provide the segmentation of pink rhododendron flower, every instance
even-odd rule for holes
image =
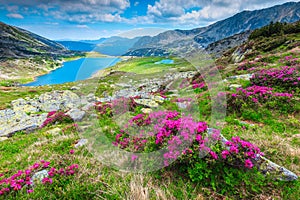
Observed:
[[[35,190],[32,189],[31,189],[27,190],[27,192],[28,194],[33,192]]]
[[[138,158],[138,156],[133,154],[131,157],[131,160],[134,161]]]
[[[230,152],[226,150],[225,150],[223,151],[222,151],[221,155],[223,159],[226,159],[229,154],[230,156]]]
[[[213,159],[217,160],[218,158],[218,156],[215,152],[211,151],[209,152]]]
[[[245,162],[245,167],[251,169],[252,169],[254,165],[253,164],[251,160],[250,159],[246,159]]]

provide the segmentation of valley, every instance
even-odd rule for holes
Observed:
[[[252,11],[245,11],[205,27],[188,30],[170,30],[154,36],[140,36],[129,38],[114,36],[97,40],[63,41],[51,41],[19,28],[0,24],[7,33],[20,42],[11,42],[12,37],[0,38],[1,45],[10,41],[13,48],[0,47],[0,52],[4,52],[0,62],[0,199],[142,199],[276,199],[297,200],[300,195],[300,100],[300,27],[299,2],[291,2],[278,6]],[[38,82],[28,83],[37,77]]]

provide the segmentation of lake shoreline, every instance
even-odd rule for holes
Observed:
[[[19,85],[19,86],[24,87],[31,87],[29,86],[24,86],[22,85],[28,84],[32,82],[35,82],[36,81],[38,77],[48,74],[62,67],[63,67],[63,63],[65,62],[78,60],[82,58],[86,58],[85,57],[77,56],[76,57],[72,57],[65,59],[67,58],[63,58],[62,61],[60,61],[58,66],[50,70],[45,73],[42,73],[38,75],[33,76],[32,79],[34,80],[27,82],[25,82]]]
[[[52,70],[47,73],[41,75],[35,76],[34,80],[20,85],[18,86],[25,87],[35,87],[40,86],[57,84],[61,84],[69,82],[74,82],[82,80],[86,80],[92,78],[93,78],[94,74],[97,74],[99,70],[101,70],[114,65],[118,62],[122,60],[118,57],[107,56],[95,57],[88,57],[76,57],[76,59],[71,59],[63,60],[59,66]]]

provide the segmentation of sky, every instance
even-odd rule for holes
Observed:
[[[155,35],[166,30],[175,29],[191,29],[206,26],[215,22],[229,17],[244,10],[253,10],[265,8],[294,0],[0,0],[0,21],[12,25],[20,27],[50,39],[55,40],[77,40],[90,39],[90,40],[117,35],[132,38],[136,36],[147,35]]]

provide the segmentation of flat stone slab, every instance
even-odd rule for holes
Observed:
[[[230,90],[234,90],[243,86],[240,85],[238,84],[232,84],[229,86]]]
[[[0,142],[4,141],[8,139],[8,137],[0,137]]]
[[[8,111],[9,115],[5,116],[0,119],[0,136],[12,136],[15,132],[22,131],[31,131],[41,126],[44,121],[45,121],[47,117],[47,113],[36,115],[28,115],[24,112],[20,111],[14,112]]]
[[[251,78],[253,74],[242,74],[244,75],[239,75],[228,77],[226,78],[229,80],[241,79],[246,80],[250,80],[250,78]]]
[[[152,108],[155,108],[159,106],[159,104],[155,101],[148,99],[134,99],[134,101],[138,104]]]
[[[47,113],[51,111],[64,110],[70,110],[68,114],[76,121],[80,121],[84,116],[85,112],[77,108],[89,103],[85,98],[81,98],[76,94],[68,90],[64,91],[57,91],[47,92],[39,96],[35,96],[32,100],[28,96],[24,99],[20,98],[11,102],[11,109],[0,110],[0,136],[12,136],[15,132],[22,131],[30,131],[39,128],[46,119],[47,117]]]

